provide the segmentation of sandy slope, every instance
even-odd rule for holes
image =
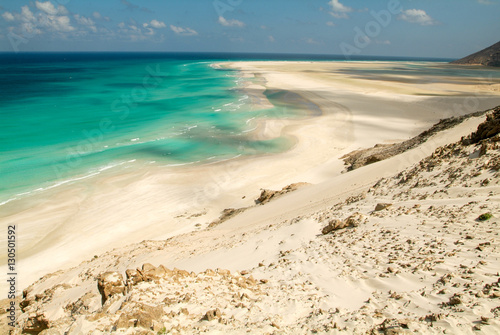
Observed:
[[[26,290],[25,311],[20,320],[25,327],[45,325],[53,328],[44,334],[57,334],[67,330],[71,334],[103,333],[152,334],[164,331],[187,333],[265,333],[286,334],[309,333],[370,333],[399,334],[412,333],[495,334],[500,331],[500,276],[500,247],[498,217],[500,210],[500,144],[498,140],[486,142],[481,155],[481,144],[465,145],[453,143],[476,128],[481,119],[470,120],[454,128],[435,135],[420,147],[394,157],[336,177],[331,182],[300,189],[262,206],[257,206],[211,229],[179,236],[163,241],[148,241],[114,250],[69,270],[46,276]],[[97,278],[106,271],[117,271],[113,276],[122,276],[126,269],[141,267],[145,262],[184,269],[171,271],[145,264],[141,275],[134,271],[128,273],[128,290],[123,294],[114,294],[103,306],[97,287]],[[343,220],[354,215],[360,216],[354,226],[323,235],[321,229],[334,219]],[[487,221],[477,221],[478,216],[488,211],[495,216]],[[389,207],[375,212],[377,203],[391,203]]]

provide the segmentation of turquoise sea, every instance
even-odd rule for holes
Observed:
[[[279,93],[266,93],[276,108],[261,110],[254,109],[250,97],[241,89],[243,80],[236,71],[217,69],[211,65],[218,62],[246,58],[222,55],[135,53],[28,53],[24,54],[0,54],[0,204],[49,188],[94,176],[103,171],[133,164],[174,165],[211,162],[240,156],[283,151],[291,145],[285,138],[263,141],[254,141],[249,134],[259,118],[288,118],[304,115],[301,106],[286,105]],[[273,59],[287,59],[278,55]],[[268,56],[252,57],[264,59]]]
[[[0,72],[0,203],[37,191],[94,175],[102,171],[131,163],[171,165],[227,159],[241,155],[280,151],[286,147],[286,140],[252,141],[247,134],[255,125],[250,121],[264,117],[273,117],[283,113],[282,109],[252,111],[249,96],[239,89],[242,80],[235,71],[213,69],[210,65],[217,61],[194,59],[180,55],[134,54],[30,54],[26,55],[1,55]]]

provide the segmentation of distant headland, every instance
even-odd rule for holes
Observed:
[[[451,64],[461,64],[472,65],[495,66],[500,66],[500,42],[498,42],[491,46],[480,51],[458,60],[451,62]]]

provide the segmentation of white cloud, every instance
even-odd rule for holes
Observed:
[[[102,17],[100,13],[96,11],[92,13],[92,16],[96,19],[101,19]]]
[[[414,23],[425,26],[428,25],[437,25],[435,24],[439,23],[430,16],[423,10],[417,9],[407,9],[409,10],[404,10],[398,17],[399,20],[408,21],[406,22]]]
[[[85,17],[78,14],[75,14],[74,17],[79,24],[86,26],[92,31],[97,33],[97,29],[95,25],[95,22],[90,18]]]
[[[344,5],[339,2],[339,0],[331,0],[329,3],[332,8],[333,11],[338,12],[344,12],[342,13],[352,12],[353,9]]]
[[[12,32],[17,31],[34,35],[41,34],[50,31],[60,33],[65,33],[74,31],[75,29],[71,24],[71,18],[65,15],[69,11],[63,6],[55,7],[50,1],[44,2],[36,1],[30,5],[36,7],[37,12],[34,14],[28,5],[22,6],[20,13],[13,13],[6,12],[2,14],[2,17],[8,21],[18,20],[20,23],[18,27],[12,27]]]
[[[334,22],[330,21],[326,22],[327,27],[328,26],[333,26],[331,27],[336,26]]]
[[[153,38],[153,36],[158,36],[153,26],[162,27],[165,23],[154,20],[153,21],[140,24],[135,22],[128,25],[124,22],[120,22],[117,26],[120,28],[118,32],[121,36],[129,39],[132,41],[141,41],[150,39],[151,41]],[[162,34],[159,38],[160,39],[164,38]]]
[[[273,43],[274,41],[275,43],[275,38],[271,35],[269,36],[268,37],[269,41]]]
[[[494,4],[494,2],[487,0],[478,0],[478,3],[485,5],[489,5]]]
[[[190,28],[186,27],[186,28],[174,26],[175,25],[170,25],[170,29],[174,32],[179,35],[189,36],[193,36],[198,35],[198,32]]]
[[[13,14],[9,12],[4,12],[2,15],[3,18],[7,21],[14,21],[15,19]]]
[[[45,2],[40,2],[36,1],[35,4],[37,9],[38,9],[50,15],[56,15],[58,12],[57,8],[49,1]]]
[[[351,12],[354,10],[350,7],[346,6],[339,2],[339,0],[332,0],[328,3],[331,7],[332,11],[329,12],[333,17],[341,19],[346,19],[350,17],[346,14]]]
[[[224,26],[233,27],[244,27],[245,25],[244,23],[238,20],[234,19],[226,20],[223,16],[219,16],[218,22],[222,25]]]
[[[50,1],[45,2],[41,2],[37,1],[35,3],[36,8],[44,12],[49,15],[67,15],[68,13],[67,9],[64,6],[60,5],[56,8]]]
[[[151,36],[155,34],[155,31],[151,28],[146,28],[146,30],[145,35],[149,35]]]
[[[23,22],[21,25],[21,27],[22,31],[30,35],[37,35],[42,34],[42,31],[33,24],[29,22]]]
[[[85,17],[83,16],[78,15],[80,14],[75,14],[74,16],[76,20],[79,24],[86,25],[88,26],[95,25],[94,21],[90,18]]]
[[[388,40],[375,40],[375,43],[381,45],[389,45],[392,43]]]
[[[157,19],[153,19],[150,23],[152,27],[159,29],[162,28],[166,28],[166,24],[164,22],[156,20]]]
[[[31,12],[28,6],[23,6],[21,9],[21,20],[28,22],[36,21],[34,14]]]
[[[69,13],[70,12],[66,9],[67,8],[61,5],[59,5],[58,8],[58,14],[63,15],[68,15]]]
[[[60,32],[69,32],[75,30],[75,28],[70,24],[70,20],[68,16],[48,16],[48,19],[44,22],[44,26],[46,26],[53,30]]]

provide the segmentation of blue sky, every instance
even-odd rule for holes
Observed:
[[[1,0],[0,5],[0,51],[173,51],[291,53],[434,57],[459,58],[498,42],[500,38],[500,0],[247,0],[53,0],[49,1]]]

